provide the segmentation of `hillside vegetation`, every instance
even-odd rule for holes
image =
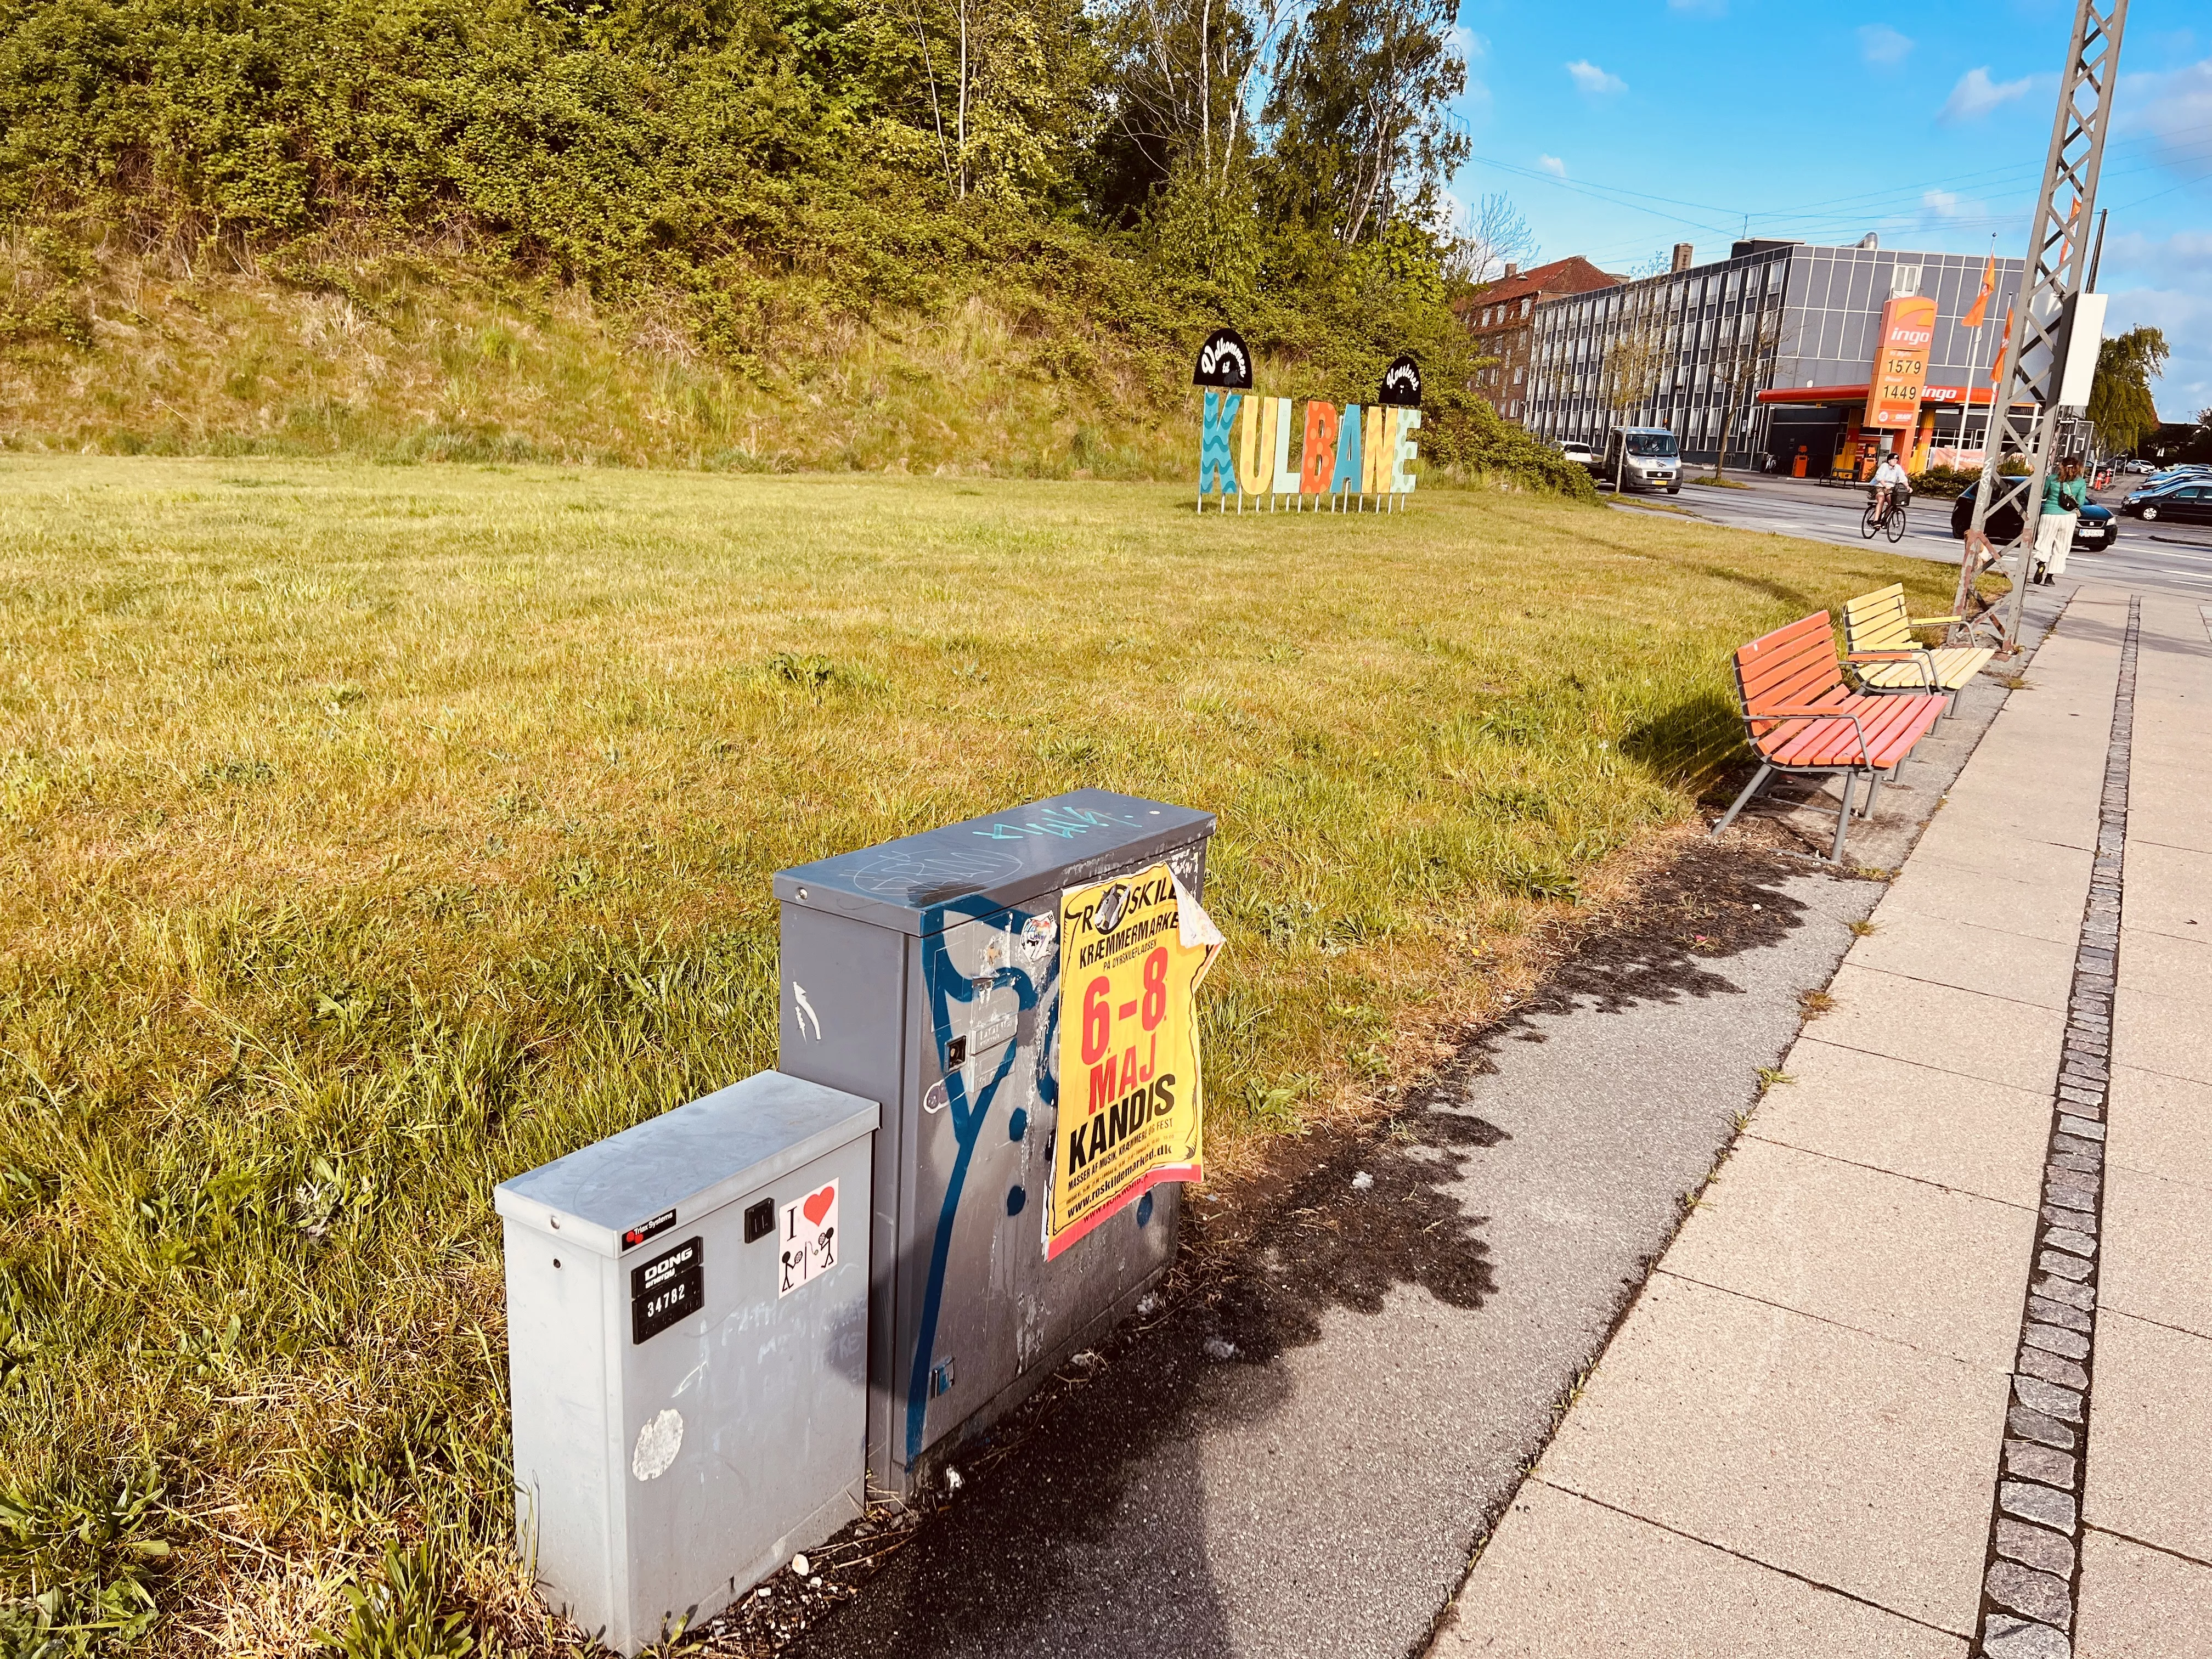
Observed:
[[[1164,0],[705,0],[653,7],[598,0],[0,0],[0,440],[12,446],[617,460],[743,468],[906,466],[1149,477],[1189,471],[1189,357],[1207,328],[1233,322],[1264,356],[1267,390],[1364,402],[1393,356],[1413,350],[1429,372],[1424,451],[1439,470],[1585,494],[1588,483],[1496,419],[1468,389],[1476,359],[1448,301],[1484,275],[1492,251],[1452,234],[1439,185],[1461,152],[1440,112],[1464,76],[1435,0],[1260,9]]]

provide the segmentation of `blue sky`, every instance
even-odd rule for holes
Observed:
[[[1887,246],[1948,252],[2023,254],[2075,9],[2070,0],[1827,8],[1785,0],[1599,0],[1598,3],[1528,5],[1524,0],[1462,0],[1459,19],[1470,86],[1457,106],[1474,152],[1455,183],[1462,202],[1504,191],[1535,228],[1544,259],[1583,252],[1608,270],[1626,270],[1683,240],[1711,258],[1744,232],[1842,245],[1875,230]],[[2212,404],[2212,13],[2201,0],[2133,0],[2100,204],[2112,210],[2099,286],[2113,295],[2108,333],[2149,322],[2164,329],[2174,356],[2157,392],[2162,416],[2180,420]]]

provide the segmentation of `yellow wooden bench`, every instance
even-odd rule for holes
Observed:
[[[1946,693],[1953,698],[1996,654],[1988,648],[1925,647],[1913,635],[1916,628],[1948,626],[1956,617],[1910,618],[1901,582],[1849,600],[1844,611],[1846,659],[1863,689],[1871,692]]]

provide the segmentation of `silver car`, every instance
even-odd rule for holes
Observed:
[[[1668,428],[1652,427],[1615,428],[1607,436],[1606,449],[1595,470],[1602,479],[1618,482],[1622,490],[1661,490],[1678,494],[1681,489],[1682,469],[1677,440]]]

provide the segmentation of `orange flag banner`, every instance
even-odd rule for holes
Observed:
[[[2008,345],[2013,326],[2014,317],[2012,310],[2008,308],[2001,339],[1990,369],[1990,379],[1992,387],[1997,384],[2004,365],[2005,350]]]
[[[1972,305],[1960,320],[1965,328],[1978,329],[1984,324],[1987,305],[1993,295],[1996,283],[1996,271],[1994,258],[1992,254],[1988,258],[1979,293]]]

